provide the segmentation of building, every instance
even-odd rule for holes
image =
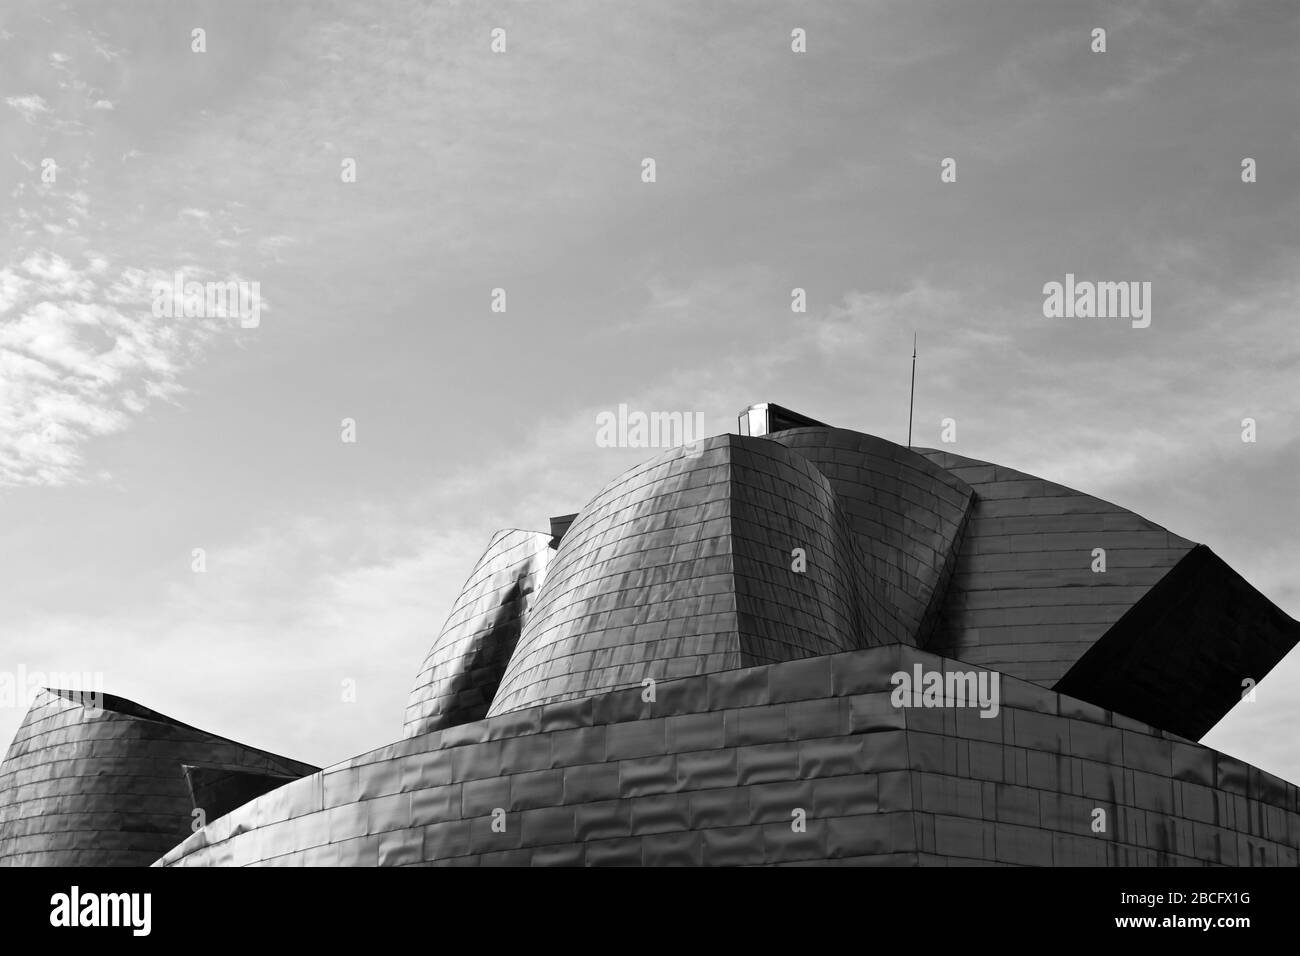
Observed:
[[[933,449],[910,449],[764,403],[743,411],[739,431],[663,452],[608,483],[579,513],[552,520],[550,531],[500,531],[479,560],[420,671],[407,708],[403,740],[321,771],[304,771],[180,840],[161,855],[160,865],[668,865],[816,864],[1295,865],[1300,862],[1300,788],[1195,743],[1300,640],[1299,626],[1210,551],[1115,505],[1011,469]],[[11,792],[0,766],[0,847],[9,839]]]
[[[199,826],[297,778],[317,772],[316,767],[245,746],[189,726],[124,699],[110,695],[47,689],[37,693],[0,767],[0,865],[65,866],[147,866]]]

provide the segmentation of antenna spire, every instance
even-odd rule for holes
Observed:
[[[914,331],[914,344],[912,360],[911,387],[909,402],[908,448],[912,448],[912,430],[915,384],[916,359],[917,355],[916,342],[916,334]]]

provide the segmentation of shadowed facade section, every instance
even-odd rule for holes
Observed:
[[[1105,634],[1056,685],[1056,689],[1155,724],[1192,739],[1199,739],[1242,699],[1246,680],[1253,688],[1300,639],[1300,624],[1291,619],[1204,545],[1197,545]]]
[[[482,718],[487,713],[518,640],[531,600],[540,586],[554,552],[551,543],[562,535],[518,530],[497,531],[466,582],[442,630],[423,663],[407,705],[404,735],[411,736]]]
[[[195,809],[202,809],[206,821],[224,816],[246,801],[318,770],[313,766],[242,745],[180,723],[125,699],[101,694],[97,708],[79,694],[43,689],[35,698],[0,767],[0,865],[63,866],[145,866],[191,832]]]
[[[184,765],[184,771],[193,807],[203,809],[206,816],[216,818],[223,816],[260,795],[296,779],[297,775],[287,775],[261,771],[231,769],[220,766],[204,766]]]

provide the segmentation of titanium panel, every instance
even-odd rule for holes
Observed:
[[[272,806],[281,783],[317,772],[316,767],[245,746],[180,723],[122,698],[103,694],[96,708],[78,694],[49,689],[38,692],[0,767],[0,865],[53,866],[144,866],[191,832],[194,809],[202,809],[209,820],[219,818],[250,798],[266,794]]]
[[[404,732],[408,737],[485,717],[517,642],[533,598],[543,581],[554,550],[549,546],[565,532],[555,534],[509,529],[496,532],[461,591],[448,618],[421,667],[407,705]]]
[[[1087,651],[1193,547],[1193,543],[1117,505],[1011,469],[933,449],[916,449],[917,453],[966,482],[975,492],[975,500],[937,628],[925,648],[1053,687]],[[1106,550],[1106,572],[1097,574],[1091,570],[1094,548]]]
[[[768,439],[784,445],[810,461],[829,479],[867,556],[869,575],[884,604],[897,608],[902,628],[918,646],[925,646],[936,623],[972,501],[972,489],[964,481],[914,451],[876,437],[833,427],[802,427],[770,434]]]
[[[695,452],[673,448],[609,484],[579,515],[565,535],[488,713],[492,716],[529,706],[626,686],[754,664],[813,656],[906,638],[892,607],[877,597],[860,550],[827,479],[801,456],[763,439],[724,434],[697,444]]]
[[[634,688],[602,694],[581,711],[566,701],[533,707],[534,718],[508,724],[528,749],[552,754],[552,773],[501,771],[502,725],[513,713],[402,741],[322,772],[313,779],[339,780],[339,790],[301,780],[213,822],[163,855],[157,865],[770,865],[822,863],[885,865],[1299,865],[1300,861],[1300,789],[1223,754],[1032,684],[1003,676],[998,714],[987,718],[949,698],[936,707],[895,707],[891,698],[898,672],[972,670],[969,665],[899,644],[685,678],[662,685],[667,692],[651,704]],[[422,786],[426,767],[449,767],[434,786]],[[367,769],[397,766],[372,778]]]

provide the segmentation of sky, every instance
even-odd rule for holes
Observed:
[[[1300,7],[1287,2],[694,3],[196,2],[64,3],[6,2],[0,16],[0,670],[102,674],[104,690],[239,741],[325,766],[400,738],[406,694],[457,593],[495,529],[546,529],[549,516],[575,512],[607,481],[653,452],[597,445],[596,416],[619,407],[704,414],[707,434],[731,431],[746,404],[771,400],[837,425],[905,442],[912,336],[919,338],[914,443],[938,447],[943,418],[956,421],[954,453],[1002,463],[1118,503],[1214,550],[1289,614],[1300,617],[1300,340],[1295,312],[1300,290]],[[1205,743],[1300,783],[1300,652],[1293,653],[1207,737]],[[1082,280],[1151,282],[1152,322],[1043,316],[1043,286],[1070,273]],[[261,318],[155,316],[152,284],[180,272],[196,280],[258,283]],[[0,708],[0,738],[11,739],[23,706]],[[794,287],[806,289],[807,312],[791,312]],[[807,52],[791,51],[792,29],[806,30]],[[1257,182],[1242,182],[1244,157],[1256,160]],[[1245,417],[1256,419],[1257,441],[1240,440]],[[1106,29],[1106,52],[1091,50],[1094,27]],[[956,181],[941,182],[943,159],[955,159]],[[493,29],[505,30],[506,52],[491,51]]]

